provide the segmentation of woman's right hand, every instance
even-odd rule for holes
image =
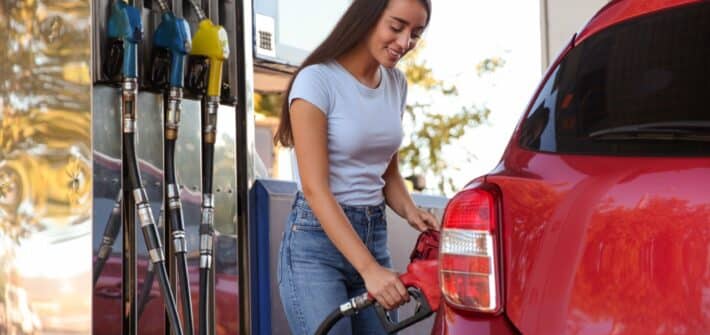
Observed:
[[[390,310],[396,308],[409,301],[409,295],[405,287],[396,273],[376,263],[361,272],[367,290],[385,309]]]

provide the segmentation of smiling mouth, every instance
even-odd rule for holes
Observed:
[[[398,59],[403,55],[400,53],[396,52],[389,48],[386,48],[387,51],[390,56],[396,59]]]

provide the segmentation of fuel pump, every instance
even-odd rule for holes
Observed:
[[[165,101],[165,180],[167,195],[167,206],[164,206],[164,213],[170,226],[178,276],[180,281],[183,314],[185,325],[185,334],[192,335],[194,328],[187,259],[187,247],[179,187],[176,177],[175,168],[175,150],[178,133],[183,94],[184,60],[191,48],[190,28],[186,20],[176,17],[170,10],[165,0],[159,0],[158,3],[161,10],[161,22],[154,34],[153,42],[155,47],[168,52],[170,59],[168,69],[169,83]],[[156,58],[153,67],[153,74],[159,77],[162,70],[156,70],[163,67],[160,58]],[[156,78],[150,78],[156,81],[163,81]],[[141,307],[146,302],[141,301]]]
[[[210,293],[213,289],[210,284],[210,274],[212,267],[213,241],[214,231],[214,198],[212,191],[214,148],[216,137],[216,129],[217,113],[220,101],[222,76],[222,65],[229,55],[229,50],[227,34],[223,27],[214,24],[194,0],[189,0],[199,19],[199,26],[193,38],[193,44],[190,55],[206,57],[209,61],[209,71],[207,93],[203,100],[202,137],[202,210],[200,229],[200,252],[199,321],[200,335],[212,334],[209,324],[210,318],[208,304],[212,297]]]
[[[174,297],[168,278],[163,249],[159,236],[158,229],[154,221],[147,194],[142,184],[135,147],[135,130],[138,111],[137,106],[138,78],[137,73],[137,44],[142,40],[143,32],[140,11],[121,0],[115,0],[112,5],[107,30],[108,37],[115,41],[111,44],[115,46],[120,43],[121,63],[121,90],[120,109],[122,117],[124,167],[127,171],[128,180],[124,181],[124,190],[128,187],[139,219],[143,235],[150,257],[151,262],[157,271],[163,299],[171,326],[175,334],[182,335],[182,328],[180,324]],[[129,231],[134,223],[132,218],[125,220],[125,231]],[[118,51],[114,46],[111,50]],[[130,202],[124,200],[124,205]]]

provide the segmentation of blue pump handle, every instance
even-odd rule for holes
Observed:
[[[120,0],[117,0],[113,2],[110,18],[109,18],[107,30],[108,37],[121,40],[123,43],[124,52],[122,68],[122,75],[126,78],[137,78],[137,44],[143,39],[143,30],[140,13],[139,9],[135,8]]]
[[[170,83],[170,87],[183,87],[184,69],[184,59],[191,49],[191,37],[189,25],[186,20],[176,17],[172,12],[164,12],[162,15],[162,20],[155,32],[153,41],[155,46],[169,50],[171,54]]]

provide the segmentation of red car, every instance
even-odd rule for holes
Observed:
[[[686,0],[611,0],[571,41],[548,72],[518,126],[498,166],[489,174],[475,179],[451,200],[444,214],[440,255],[441,286],[444,299],[431,334],[710,334],[710,1]]]

